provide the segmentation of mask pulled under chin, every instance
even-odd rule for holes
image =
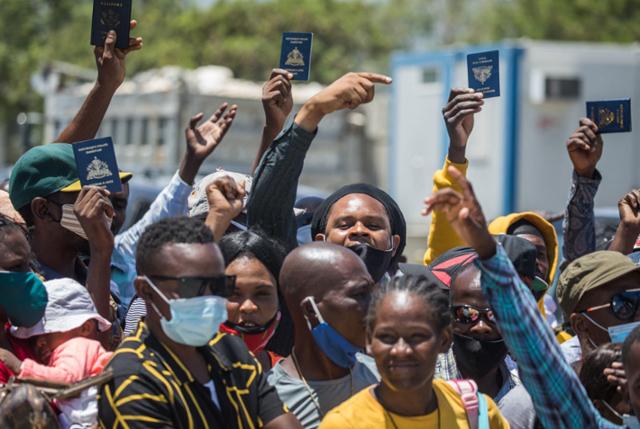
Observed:
[[[64,228],[74,233],[84,239],[88,240],[86,233],[83,228],[74,212],[74,204],[63,204],[62,207],[62,215],[60,221],[60,225]],[[104,217],[107,228],[111,229],[112,222],[112,218],[105,215]]]
[[[373,279],[375,283],[379,282],[390,267],[393,256],[393,248],[386,250],[380,250],[364,243],[358,243],[347,247],[359,256],[365,264],[369,273]]]
[[[363,349],[354,345],[345,338],[335,329],[324,320],[315,301],[311,296],[304,299],[310,301],[316,319],[319,323],[313,327],[306,315],[304,316],[315,343],[328,358],[337,366],[347,369],[353,368],[357,361],[357,354],[363,352]]]
[[[479,340],[472,337],[453,333],[453,348],[455,359],[466,372],[472,371],[472,374],[463,374],[466,376],[481,377],[485,375],[498,364],[503,361],[507,354],[508,350],[503,339],[491,341],[485,340]]]
[[[249,328],[227,321],[220,325],[220,331],[229,334],[241,337],[250,351],[255,355],[263,351],[268,343],[275,333],[281,318],[281,313],[279,310],[271,320],[264,325]]]

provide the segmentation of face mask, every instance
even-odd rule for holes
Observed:
[[[481,377],[485,375],[505,358],[508,350],[503,339],[492,341],[482,340],[478,340],[472,337],[456,334],[454,334],[453,345],[454,355],[457,361],[466,372],[471,372],[471,374],[465,374],[465,376]]]
[[[319,324],[313,327],[308,317],[304,316],[307,322],[308,327],[311,332],[315,342],[325,355],[336,365],[343,368],[352,368],[357,361],[356,356],[357,353],[362,353],[363,349],[353,345],[323,319],[313,297],[307,297],[302,303],[309,302],[315,314],[315,316]]]
[[[85,232],[73,210],[74,210],[74,204],[62,204],[62,215],[60,221],[60,225],[64,228],[74,233],[84,239],[89,240]],[[112,218],[105,216],[105,220],[107,228],[111,229],[112,222]]]
[[[14,272],[0,271],[0,293],[2,297],[2,306],[13,326],[24,327],[32,327],[43,317],[48,299],[46,289],[43,283],[37,275],[33,272]]]
[[[630,333],[633,329],[640,325],[640,321],[611,326],[606,328],[599,323],[594,320],[586,313],[582,313],[593,325],[604,331],[608,332],[612,344],[613,343],[623,343],[626,338]],[[597,347],[593,341],[589,337],[588,339],[593,346]]]
[[[640,321],[634,322],[618,325],[608,327],[607,330],[609,334],[612,343],[616,344],[617,343],[622,344],[633,329],[640,325]]]
[[[309,224],[301,227],[297,229],[297,241],[299,245],[307,244],[311,242],[312,242],[311,231],[311,225]]]
[[[393,247],[387,250],[379,250],[367,244],[359,243],[348,247],[348,248],[356,253],[365,264],[369,273],[373,279],[375,283],[378,283],[383,277],[386,272],[390,267],[390,264],[393,257]]]
[[[278,311],[272,319],[263,326],[247,327],[242,326],[229,321],[224,322],[220,327],[220,331],[223,332],[241,337],[250,351],[255,355],[263,351],[269,341],[273,336],[281,318],[281,313]]]
[[[152,301],[151,305],[160,318],[162,330],[170,339],[177,343],[195,347],[205,346],[218,331],[219,327],[227,318],[226,299],[213,295],[191,298],[167,299],[149,279],[145,276],[146,281],[169,306],[171,314],[171,320],[166,320]]]
[[[632,415],[625,414],[622,416],[623,424],[624,426],[629,429],[640,429],[640,422],[636,416]]]
[[[640,422],[635,415],[623,414],[622,415],[616,410],[607,402],[603,400],[600,400],[600,403],[604,405],[607,409],[617,417],[623,421],[623,426],[627,429],[640,429]]]

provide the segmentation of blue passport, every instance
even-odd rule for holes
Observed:
[[[468,80],[469,88],[473,89],[477,92],[482,92],[485,98],[497,97],[500,96],[499,65],[499,50],[485,52],[467,55]]]
[[[631,132],[631,102],[628,97],[627,99],[622,99],[599,101],[591,101],[586,103],[587,116],[598,126],[600,133]]]
[[[105,187],[111,192],[120,192],[122,188],[114,147],[111,137],[106,137],[73,144],[74,155],[76,162],[76,166],[81,184],[85,186],[89,185]]]
[[[307,32],[285,32],[282,36],[282,43],[280,61],[280,68],[284,69],[293,74],[293,80],[309,80],[310,72],[312,43],[313,33]]]
[[[108,32],[115,29],[117,36],[116,47],[122,49],[128,48],[129,43],[130,25],[132,4],[132,0],[94,0],[93,8],[91,38],[91,44],[95,46],[102,46]]]

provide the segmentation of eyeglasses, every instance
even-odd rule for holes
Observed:
[[[180,297],[187,299],[202,296],[208,291],[212,294],[226,298],[232,295],[236,281],[236,276],[223,275],[212,277],[176,277],[156,275],[148,275],[149,278],[160,280],[172,280],[177,281],[180,285]]]
[[[496,320],[493,311],[489,308],[481,308],[471,305],[464,304],[462,305],[452,305],[452,312],[456,322],[464,324],[474,324],[478,322],[481,316],[489,323],[495,324]]]
[[[640,301],[640,289],[633,289],[613,295],[609,303],[588,308],[582,312],[586,313],[606,308],[609,308],[611,312],[618,320],[625,321],[629,321],[633,319],[638,309]]]

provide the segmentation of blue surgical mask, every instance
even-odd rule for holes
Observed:
[[[227,320],[226,299],[219,296],[210,295],[191,298],[167,299],[149,278],[145,276],[146,281],[169,306],[171,314],[171,320],[165,319],[152,301],[151,305],[158,315],[163,332],[173,341],[180,344],[196,347],[205,346],[218,331],[220,324]]]
[[[599,323],[594,320],[588,314],[584,313],[582,314],[594,325],[604,331],[608,332],[612,344],[613,343],[623,343],[626,338],[630,333],[633,329],[640,325],[640,321],[633,322],[611,326],[606,328]],[[596,347],[590,339],[589,340],[595,348]]]
[[[310,243],[314,240],[313,239],[311,235],[311,226],[310,224],[299,227],[297,230],[297,241],[299,245],[302,245]]]
[[[636,416],[627,414],[621,414],[611,406],[607,401],[601,400],[600,403],[604,405],[611,412],[616,416],[623,421],[623,427],[626,429],[640,429],[640,422]]]
[[[302,302],[309,302],[319,323],[314,328],[306,315],[305,316],[308,326],[317,345],[328,358],[335,364],[340,367],[348,369],[353,367],[357,361],[356,356],[357,353],[362,353],[364,350],[352,344],[330,325],[324,320],[313,297],[307,297]]]
[[[0,271],[0,294],[2,297],[2,306],[13,326],[24,327],[32,327],[42,318],[47,304],[48,298],[45,286],[38,276],[33,272],[16,272]]]
[[[617,343],[622,344],[633,329],[640,325],[640,321],[634,322],[613,326],[608,327],[608,332],[612,343]]]

